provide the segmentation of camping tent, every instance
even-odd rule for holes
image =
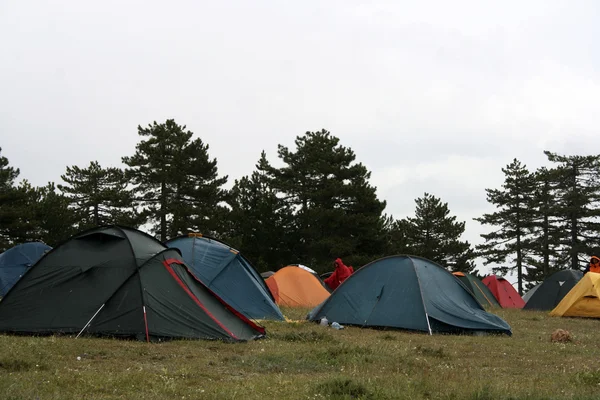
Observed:
[[[51,247],[41,242],[28,242],[13,247],[0,254],[0,297],[5,296],[6,294],[31,266],[37,262],[47,251],[51,250]]]
[[[579,317],[600,318],[600,273],[587,272],[582,278],[549,314],[553,316],[574,317]]]
[[[482,281],[490,290],[502,308],[524,308],[525,303],[521,297],[511,284],[506,279],[493,275],[491,275],[484,278]]]
[[[0,332],[39,334],[65,333],[78,335],[84,333],[102,336],[133,337],[146,341],[173,338],[219,339],[230,341],[253,339],[264,334],[264,330],[235,311],[194,278],[176,250],[167,248],[155,239],[137,230],[112,226],[97,228],[78,234],[48,253],[26,273],[0,303]]]
[[[288,266],[279,270],[265,281],[271,292],[276,302],[279,306],[298,307],[315,307],[324,301],[330,294],[318,277],[304,269],[296,266]]]
[[[324,317],[331,321],[364,327],[387,327],[436,333],[457,333],[494,332],[511,334],[510,326],[499,317],[486,312],[469,291],[452,274],[433,262],[419,257],[401,255],[383,258],[373,262],[359,269],[338,287],[325,302],[310,312],[307,319],[317,321]]]
[[[331,293],[331,291],[330,287],[326,284],[318,273],[314,270],[302,264],[290,264],[287,266],[297,267],[306,271],[310,272],[317,280],[322,287],[329,293]]]
[[[544,280],[531,296],[525,304],[524,309],[539,310],[553,310],[558,304],[580,280],[584,274],[580,271],[576,270],[563,270],[553,274]]]
[[[528,301],[533,295],[541,285],[541,283],[539,283],[525,293],[522,297],[526,304]]]
[[[471,274],[460,272],[453,272],[453,275],[459,279],[473,294],[478,301],[485,307],[501,307],[494,296],[483,282],[475,276]]]
[[[269,290],[260,275],[238,251],[217,240],[196,234],[174,238],[165,244],[169,247],[178,249],[194,275],[226,302],[249,318],[256,319],[269,319],[280,320],[284,319]]]

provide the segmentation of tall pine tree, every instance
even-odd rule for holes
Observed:
[[[144,139],[137,144],[135,155],[123,158],[123,162],[129,167],[126,171],[126,176],[135,187],[136,200],[143,206],[143,215],[149,219],[154,232],[158,234],[162,240],[193,230],[214,236],[219,236],[222,230],[227,211],[224,205],[227,194],[222,187],[227,181],[227,176],[218,177],[217,160],[208,158],[208,146],[199,139],[192,140],[193,133],[173,120],[168,120],[163,124],[154,123],[145,128],[138,126],[138,134]]]
[[[101,225],[116,224],[134,227],[136,228],[143,222],[134,209],[133,196],[128,187],[128,182],[123,171],[118,168],[104,168],[96,161],[92,161],[87,168],[81,168],[77,166],[67,167],[66,173],[61,176],[64,184],[57,186],[68,198],[76,216],[79,230]]]
[[[440,199],[426,192],[423,197],[415,200],[416,204],[415,217],[407,218],[401,222],[400,226],[404,233],[406,252],[427,258],[454,271],[471,272],[475,267],[473,261],[474,253],[469,242],[460,239],[465,230],[465,222],[458,222],[455,216],[451,216],[447,203],[443,203]]]
[[[275,270],[288,264],[303,261],[294,259],[289,242],[297,239],[291,233],[292,211],[289,205],[279,198],[272,186],[271,179],[266,173],[269,166],[264,150],[253,174],[236,180],[230,194],[231,213],[230,211],[231,229],[229,235],[231,243],[243,251],[246,257],[253,261],[255,266],[261,271]]]
[[[560,237],[560,229],[557,224],[556,197],[556,170],[543,167],[537,170],[534,175],[535,181],[535,187],[532,198],[533,221],[530,242],[530,251],[525,258],[526,262],[531,268],[527,269],[523,279],[529,282],[530,288],[563,267],[564,263],[559,261]]]
[[[532,229],[534,217],[532,200],[535,188],[535,178],[520,161],[514,159],[512,163],[502,169],[505,175],[505,180],[501,189],[486,189],[488,202],[496,206],[498,210],[474,219],[484,225],[489,225],[494,229],[491,233],[481,235],[485,240],[484,244],[477,246],[479,253],[485,260],[484,264],[505,264],[493,267],[493,272],[499,272],[503,274],[516,269],[517,273],[519,295],[523,293],[523,277],[524,261],[528,251],[531,247],[529,241],[528,234]]]
[[[545,151],[549,161],[557,164],[555,176],[556,186],[555,213],[557,217],[561,233],[560,242],[563,246],[563,259],[571,269],[580,269],[585,267],[589,261],[589,255],[600,246],[600,238],[598,234],[600,227],[600,156],[565,156]]]
[[[325,130],[317,132],[309,132],[295,139],[295,152],[280,144],[278,148],[278,156],[286,165],[278,169],[272,167],[268,168],[269,175],[273,178],[273,184],[284,200],[294,211],[294,229],[291,233],[296,239],[291,245],[296,257],[316,269],[323,271],[331,269],[332,261],[337,257],[344,257],[346,262],[359,266],[383,254],[385,250],[384,219],[382,215],[386,203],[377,198],[376,189],[369,184],[370,173],[362,163],[357,163],[355,153],[349,148],[339,145],[339,139]]]

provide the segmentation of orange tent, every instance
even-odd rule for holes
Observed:
[[[280,306],[297,307],[315,307],[324,301],[330,294],[316,276],[309,272],[297,266],[286,266],[265,280],[265,282],[269,288],[275,300],[276,304]]]

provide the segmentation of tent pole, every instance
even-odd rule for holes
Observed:
[[[147,321],[147,317],[145,305],[143,305],[143,310],[145,327],[146,339],[147,343],[150,343],[148,326]]]
[[[429,334],[432,335],[432,332],[429,320],[428,314],[427,312],[425,313],[428,326]]]
[[[105,305],[105,303],[100,306],[100,307],[92,317],[82,329],[78,334],[76,337],[76,340],[81,335],[86,328],[90,325],[93,320],[102,309]]]

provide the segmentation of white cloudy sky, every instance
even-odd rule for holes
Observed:
[[[228,1],[53,1],[3,0],[0,4],[0,145],[4,156],[21,169],[22,177],[38,185],[57,180],[67,165],[86,165],[93,159],[104,165],[120,165],[120,156],[132,154],[137,140],[136,125],[173,118],[198,134],[210,147],[211,156],[218,158],[221,172],[235,179],[251,172],[263,148],[274,161],[278,142],[292,147],[295,135],[326,128],[357,152],[357,158],[369,168],[380,197],[388,201],[387,212],[401,218],[413,213],[415,199],[427,191],[447,201],[452,212],[467,223],[465,238],[476,244],[483,229],[472,218],[491,210],[485,199],[485,188],[502,184],[501,168],[517,157],[533,169],[544,163],[543,149],[569,154],[599,153],[600,147],[600,59],[597,41],[600,36],[600,3],[596,1],[370,1]]]

